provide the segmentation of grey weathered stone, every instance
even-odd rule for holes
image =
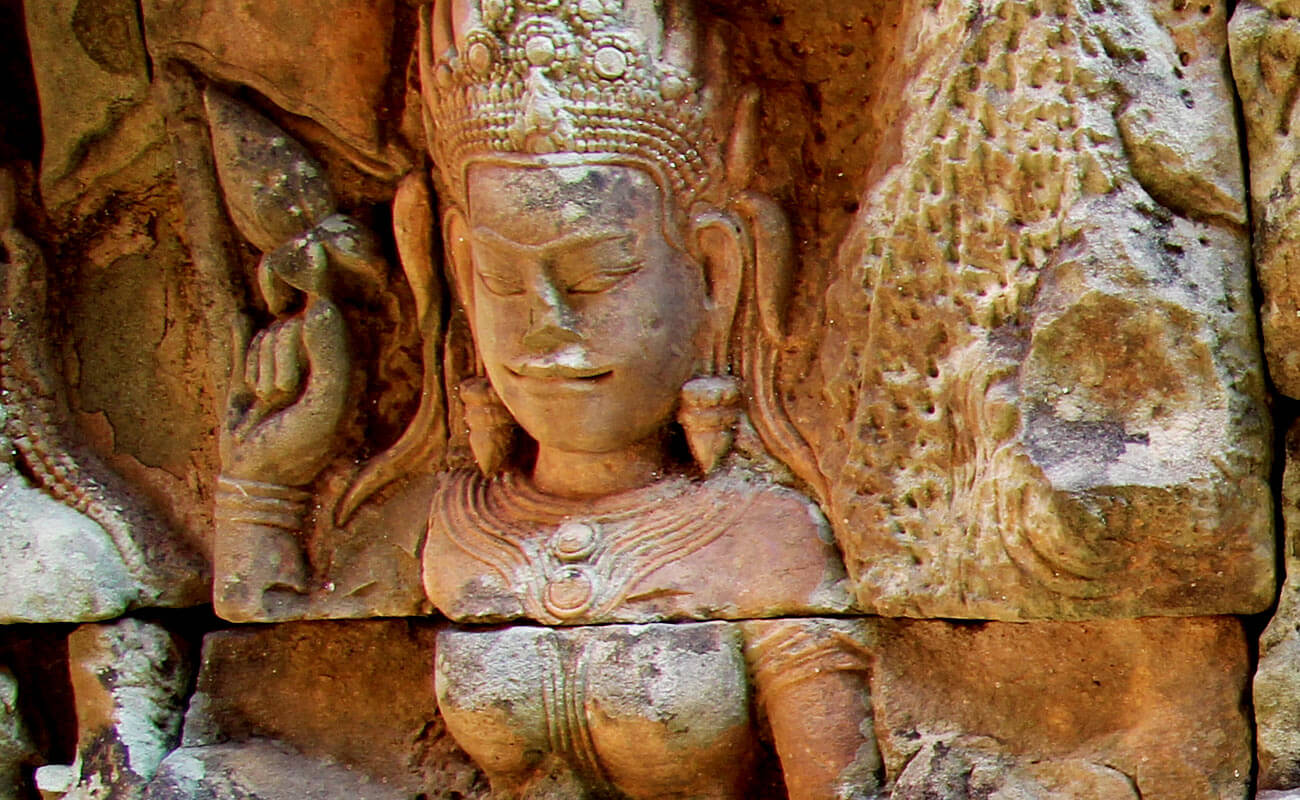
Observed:
[[[1282,517],[1287,544],[1284,549],[1286,579],[1273,617],[1259,640],[1260,655],[1254,679],[1253,696],[1257,738],[1258,782],[1261,789],[1285,789],[1300,788],[1300,552],[1297,548],[1300,536],[1300,424],[1288,431],[1285,443],[1285,463],[1282,486]]]
[[[1300,398],[1300,283],[1294,265],[1300,242],[1300,203],[1295,190],[1300,172],[1300,147],[1294,134],[1294,100],[1300,78],[1292,67],[1300,54],[1300,20],[1296,19],[1296,5],[1288,0],[1242,0],[1236,7],[1230,24],[1232,73],[1240,98],[1250,160],[1250,181],[1253,217],[1255,266],[1262,294],[1261,324],[1271,380],[1282,394]]]
[[[408,800],[412,794],[402,788],[374,781],[366,774],[338,764],[311,758],[282,744],[268,741],[250,741],[242,743],[179,748],[169,755],[143,796],[145,800]]]
[[[58,764],[41,766],[35,772],[35,783],[42,800],[62,800],[75,786],[77,782],[77,775],[74,766]]]
[[[178,744],[185,696],[190,683],[190,664],[175,638],[160,625],[129,618],[112,624],[84,625],[68,636],[69,662],[78,719],[77,783],[66,800],[137,800],[169,751]]]
[[[35,755],[35,748],[20,713],[18,706],[18,684],[9,669],[0,668],[0,800],[21,800],[27,796],[23,792],[21,771],[24,764]]]
[[[994,740],[977,737],[949,736],[925,741],[900,775],[890,795],[891,800],[1071,800],[1085,797],[1089,800],[1140,800],[1141,796],[1130,778],[1111,767],[1078,759],[1019,760],[1002,750]]]
[[[0,461],[0,624],[98,620],[118,616],[140,598],[140,587],[128,570],[109,535],[95,522],[30,485],[7,461]]]

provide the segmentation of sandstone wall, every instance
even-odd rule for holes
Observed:
[[[626,0],[0,0],[0,288],[0,799],[704,797],[654,781],[675,767],[736,772],[731,798],[1300,798],[1300,426],[1298,204],[1293,200],[1300,5],[1289,0],[709,0],[657,3]],[[561,131],[574,103],[596,104],[557,63],[591,45],[591,87],[619,81],[646,120],[726,107],[707,122],[717,175],[685,216],[709,231],[680,249],[714,270],[735,236],[734,311],[709,358],[740,390],[715,404],[717,463],[707,465],[681,411],[660,431],[670,476],[693,488],[627,511],[587,497],[595,523],[524,492],[518,504],[552,520],[546,547],[571,570],[538,591],[545,613],[493,607],[500,564],[525,561],[455,534],[513,513],[490,496],[436,513],[494,447],[493,473],[527,475],[540,445],[485,407],[480,321],[455,273],[457,191],[436,99],[518,51],[527,58],[529,123]],[[707,527],[734,502],[758,522],[722,557],[693,544],[643,557],[674,582],[587,617],[556,612],[591,579],[585,540],[616,524]],[[285,481],[238,473],[260,401],[271,421],[329,377],[334,427],[280,459]],[[719,652],[737,675],[715,694],[739,694],[749,748],[658,750],[660,738],[723,723],[681,699]],[[438,648],[452,630],[502,630],[517,623],[531,649],[555,648],[559,672],[541,675],[530,651],[482,655],[482,688]],[[434,547],[443,516],[458,548],[478,559],[465,619],[441,599],[453,567]],[[662,67],[609,31],[619,19],[689,65],[650,102],[635,93]],[[603,744],[597,682],[624,682],[640,727]],[[445,717],[465,686],[483,689],[506,732]],[[526,743],[518,707],[544,696],[548,746]],[[336,325],[347,334],[330,363],[312,347]],[[793,600],[778,589],[824,567],[823,581]],[[250,355],[296,364],[277,378],[249,367]],[[819,542],[797,553],[784,545],[807,527]],[[521,40],[483,35],[532,19]],[[672,25],[689,17],[699,36],[676,41]]]

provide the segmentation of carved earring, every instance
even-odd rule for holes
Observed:
[[[475,460],[484,476],[491,476],[501,468],[514,437],[515,421],[499,398],[495,390],[486,377],[474,377],[459,383],[459,394],[465,409],[465,417],[469,432],[469,444]]]
[[[714,472],[733,444],[735,426],[739,418],[740,408],[740,393],[739,382],[731,376],[710,376],[691,379],[682,386],[677,419],[686,436],[688,445],[694,458],[706,475]]]

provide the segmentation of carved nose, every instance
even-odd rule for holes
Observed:
[[[531,350],[542,352],[553,350],[568,344],[580,342],[584,339],[578,330],[577,318],[558,291],[549,282],[539,287],[529,308],[529,325],[523,339],[524,346]]]

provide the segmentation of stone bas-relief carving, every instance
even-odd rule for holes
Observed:
[[[7,363],[30,364],[15,417],[60,436],[14,460],[14,485],[81,523],[79,542],[104,534],[102,569],[128,568],[133,541],[151,558],[152,532],[55,501],[60,452],[82,466],[80,438],[167,506],[180,538],[208,548],[218,620],[167,612],[205,642],[179,748],[173,749],[182,676],[159,665],[119,677],[87,645],[110,629],[85,627],[70,641],[80,737],[36,781],[47,796],[366,797],[1235,797],[1250,787],[1249,727],[1241,708],[1248,653],[1232,618],[1127,619],[1255,612],[1271,600],[1267,440],[1246,270],[1246,220],[1220,4],[1008,0],[880,3],[595,0],[267,3],[67,1],[26,9],[47,140],[41,173],[43,211],[20,216],[51,260],[52,285],[9,269]],[[151,368],[192,382],[206,418],[159,390],[158,445],[137,445],[151,425],[123,420]],[[160,330],[120,330],[113,292],[141,296],[128,318],[157,317]],[[171,601],[148,594],[102,602],[98,617]],[[175,187],[159,178],[163,130],[175,151]],[[43,355],[22,334],[71,331]],[[67,604],[73,575],[38,582]],[[1275,658],[1271,675],[1285,706],[1288,667]],[[974,618],[903,622],[865,614]],[[1286,708],[1260,725],[1286,733]],[[1261,777],[1284,763],[1261,750]],[[71,569],[87,586],[117,586]]]
[[[202,599],[205,572],[197,559],[171,537],[167,524],[135,497],[129,485],[71,439],[48,340],[45,261],[38,246],[14,226],[16,202],[14,177],[5,171],[0,174],[0,244],[4,248],[3,281],[6,312],[0,323],[0,487],[0,622],[4,623],[81,621],[111,618],[132,607],[194,605]]]
[[[741,402],[742,394],[771,392],[763,355],[782,342],[789,283],[789,225],[773,201],[750,190],[758,96],[732,89],[703,63],[692,9],[630,2],[560,6],[437,4],[421,12],[419,62],[429,140],[437,171],[449,276],[475,344],[475,370],[459,385],[471,447],[481,471],[445,475],[431,500],[422,582],[432,605],[461,627],[439,637],[438,699],[452,734],[487,773],[500,796],[746,796],[757,725],[751,717],[751,674],[793,797],[857,796],[876,788],[860,622],[816,618],[851,612],[846,576],[817,505],[759,472],[768,457],[758,433],[789,422]],[[233,618],[253,620],[311,612],[294,536],[299,489],[321,469],[342,417],[350,374],[342,316],[331,298],[331,270],[346,262],[325,246],[305,269],[290,260],[330,233],[329,202],[284,170],[247,204],[218,131],[213,136],[226,199],[236,223],[264,252],[260,286],[273,314],[289,305],[276,292],[302,291],[303,308],[238,345],[216,546],[217,610]],[[403,253],[421,314],[432,282],[417,253]],[[280,264],[272,261],[283,235],[258,238],[272,221],[290,234],[314,224]],[[475,629],[472,625],[524,620],[573,629]],[[674,456],[668,425],[676,422],[695,464]],[[516,422],[533,447],[531,456],[510,449]],[[815,720],[798,713],[811,691],[823,704]],[[754,561],[780,565],[779,572],[753,574]],[[357,494],[348,493],[336,514],[347,517]]]
[[[992,3],[977,27],[952,4],[927,5],[903,16],[898,36],[921,40],[904,86],[947,99],[882,127],[882,141],[899,143],[866,157],[860,201],[836,258],[758,269],[738,309],[727,359],[746,382],[741,444],[754,438],[826,513],[864,610],[893,615],[1011,620],[1251,613],[1267,607],[1275,581],[1267,487],[1269,441],[1244,262],[1248,243],[1229,83],[1221,68],[1226,46],[1225,7]],[[316,447],[280,451],[286,463],[321,475],[310,499],[325,510],[306,521],[307,564],[294,564],[292,536],[262,535],[268,558],[258,558],[251,536],[233,557],[283,564],[284,575],[246,576],[233,583],[253,607],[227,614],[279,619],[421,612],[423,600],[410,582],[419,529],[399,523],[394,498],[419,506],[431,473],[455,463],[454,446],[467,443],[485,463],[506,450],[515,429],[483,384],[458,303],[445,304],[431,249],[439,223],[422,178],[408,174],[392,202],[396,252],[414,301],[405,324],[419,327],[423,375],[419,407],[401,441],[358,473]],[[271,367],[246,358],[243,436],[291,394],[295,327],[303,324],[338,380],[310,393],[332,401],[401,383],[371,374],[385,366],[340,355],[366,337],[351,323],[321,339],[331,305],[349,314],[350,292],[325,284],[357,267],[381,274],[358,223],[345,223],[319,166],[282,135],[261,133],[288,148],[258,166],[262,190],[229,136],[246,125],[209,93],[207,106],[225,206],[243,235],[263,253],[257,284],[267,313],[310,296],[302,316],[284,315],[257,340]],[[600,69],[533,86],[522,72],[513,98],[491,101],[512,114],[530,96],[535,111],[496,133],[517,149],[545,147],[591,157],[604,145],[585,139],[587,83],[634,86],[641,73],[613,48]],[[704,463],[727,448],[730,386],[704,381],[675,397],[684,417],[674,426]],[[357,441],[366,433],[355,399],[317,416],[284,412],[285,425],[318,424],[323,431],[300,442]],[[440,208],[469,191],[496,196],[507,181],[483,168],[440,179]],[[727,175],[744,188],[725,200],[758,231],[773,227],[766,207],[749,206],[765,176]],[[444,76],[453,94],[470,90],[450,69],[424,76],[426,128],[454,110],[432,90]],[[688,136],[687,124],[631,94],[628,103],[664,136]],[[464,129],[450,149],[430,143],[439,176],[483,131]],[[663,151],[680,162],[661,179],[683,184],[713,156]],[[489,85],[500,47],[492,34],[475,49]],[[760,265],[786,245],[746,230]],[[331,219],[342,225],[326,261],[311,262]],[[307,508],[309,495],[266,488],[283,508]],[[622,133],[616,156],[644,143],[647,132]],[[228,483],[224,497],[243,504],[255,488]],[[359,502],[382,488],[387,503]],[[753,158],[775,158],[758,143]],[[701,240],[722,237],[721,222]]]

